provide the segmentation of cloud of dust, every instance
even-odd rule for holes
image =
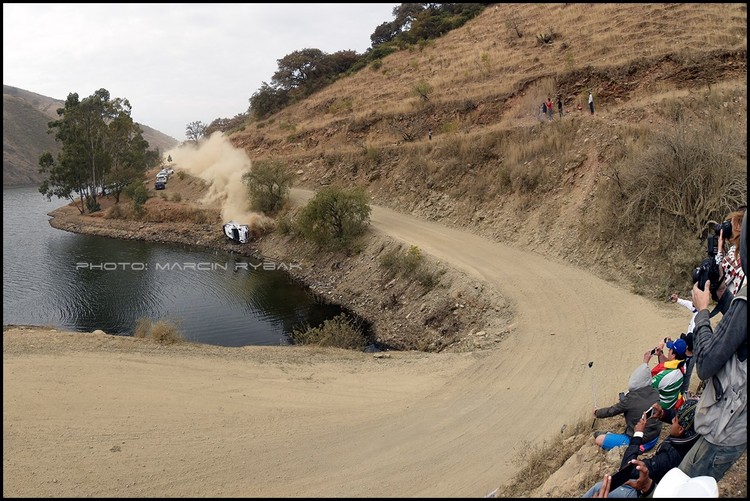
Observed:
[[[247,186],[243,183],[242,176],[252,168],[251,161],[244,150],[235,148],[223,134],[217,131],[207,138],[202,139],[199,143],[186,142],[164,153],[164,158],[171,156],[176,171],[184,171],[209,183],[209,190],[200,203],[207,204],[220,204],[222,210],[221,215],[224,222],[232,220],[240,224],[246,224],[254,229],[269,225],[271,220],[265,215],[250,211]]]

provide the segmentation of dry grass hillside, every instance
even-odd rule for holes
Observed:
[[[472,21],[440,38],[393,54],[265,120],[246,124],[230,136],[234,144],[245,149],[253,160],[271,158],[284,160],[298,175],[296,184],[312,188],[331,183],[366,186],[375,202],[524,247],[595,270],[601,276],[630,285],[635,292],[656,298],[688,287],[691,269],[706,254],[701,238],[707,220],[723,218],[733,206],[746,202],[746,4],[493,4]],[[565,114],[549,122],[539,119],[541,101],[559,96],[563,98]],[[593,91],[596,113],[590,116],[586,105],[589,90]],[[685,187],[676,185],[686,178],[699,186]],[[551,35],[551,43],[541,43],[537,35]],[[671,155],[672,145],[691,146]],[[511,21],[516,20],[520,38]]]

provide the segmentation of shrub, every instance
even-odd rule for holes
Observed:
[[[369,221],[371,211],[368,196],[362,187],[346,190],[333,186],[329,186],[320,190],[302,210],[297,220],[297,226],[304,237],[323,248],[338,249],[350,247],[354,240],[366,231]]]
[[[134,332],[134,337],[139,338],[147,338],[151,330],[152,324],[151,319],[145,318],[139,318],[136,324]]]
[[[307,327],[302,329],[294,329],[290,335],[291,339],[295,344],[306,345],[312,345],[350,349],[363,349],[367,344],[366,336],[362,332],[361,327],[353,319],[342,313],[332,319],[324,321],[321,326],[314,328]]]
[[[181,202],[182,200],[180,193],[174,193],[172,200],[175,202]]]
[[[645,221],[658,222],[681,221],[682,225],[695,235],[700,236],[709,220],[720,221],[730,209],[746,202],[746,161],[735,152],[742,150],[746,136],[706,126],[698,127],[693,123],[689,129],[683,122],[672,129],[654,135],[644,147],[633,151],[615,166],[621,189],[621,197],[614,202],[621,206],[613,208],[627,225],[637,225]]]
[[[111,206],[105,215],[105,219],[126,219],[126,214],[124,209],[120,204],[116,204]]]
[[[184,337],[175,324],[164,320],[160,320],[154,323],[149,319],[144,317],[139,319],[136,324],[133,336],[136,338],[150,338],[161,344],[172,344],[184,341]]]
[[[267,160],[255,162],[251,171],[244,174],[242,180],[248,187],[251,209],[267,213],[275,213],[284,205],[293,181],[293,176],[285,166],[278,161]]]
[[[166,321],[161,320],[153,324],[150,331],[150,337],[155,341],[161,344],[172,344],[184,341],[184,338],[182,334],[175,325]]]
[[[444,272],[432,271],[427,265],[418,247],[413,245],[407,251],[401,252],[399,248],[392,249],[381,256],[380,261],[381,266],[385,268],[389,277],[399,275],[409,279],[415,280],[419,283],[427,290],[431,290],[439,284],[440,276]]]

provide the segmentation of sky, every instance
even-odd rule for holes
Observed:
[[[250,97],[278,71],[278,60],[297,50],[316,48],[328,54],[343,50],[353,50],[362,55],[371,45],[370,36],[378,25],[393,20],[393,8],[400,4],[369,3],[349,4],[140,4],[85,4],[3,3],[3,84],[64,101],[74,91],[82,100],[102,87],[110,92],[110,98],[126,98],[132,107],[131,118],[183,142],[187,124],[198,120],[209,125],[215,118],[231,118],[248,110]]]

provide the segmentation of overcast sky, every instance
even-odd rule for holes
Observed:
[[[278,69],[277,60],[296,50],[315,47],[328,54],[343,50],[353,50],[361,54],[370,47],[370,36],[378,25],[393,20],[393,9],[397,4],[62,4],[3,3],[3,83],[63,101],[69,93],[76,92],[82,100],[101,88],[108,89],[112,98],[128,98],[133,120],[184,141],[186,124],[198,120],[208,124],[217,118],[230,118],[247,110],[250,98]]]

